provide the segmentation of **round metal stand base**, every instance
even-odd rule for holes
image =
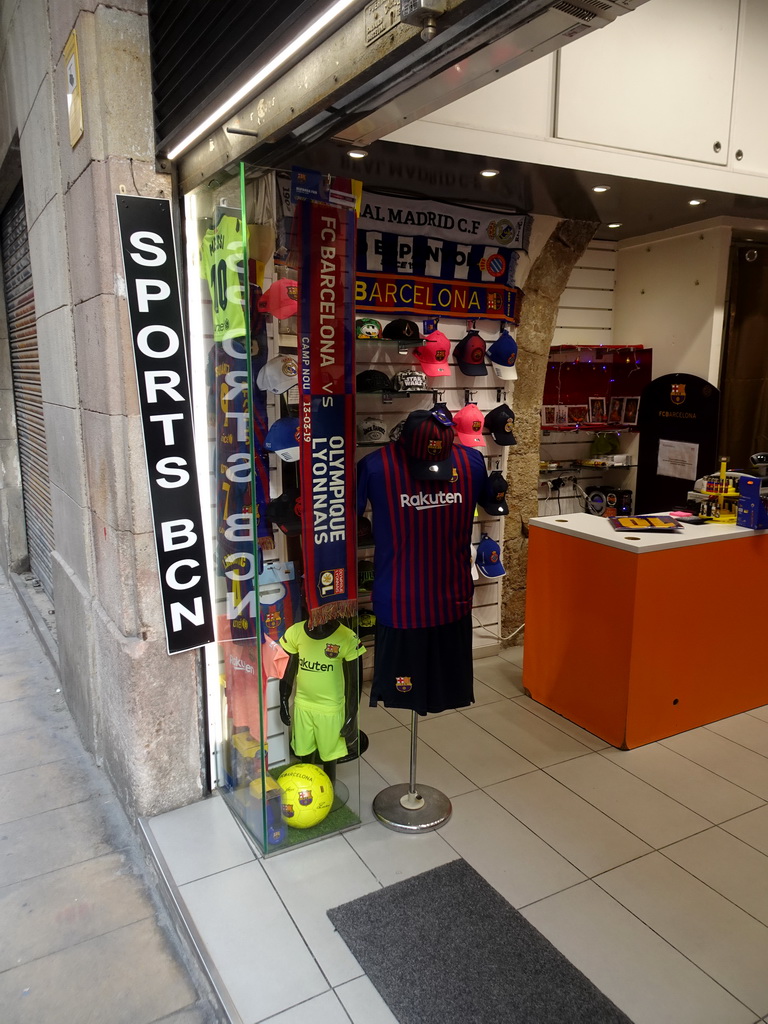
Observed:
[[[421,833],[439,828],[449,820],[452,812],[452,806],[449,799],[439,791],[429,786],[419,785],[415,789],[421,799],[420,806],[412,808],[406,805],[412,802],[419,803],[410,797],[410,784],[404,783],[384,789],[375,796],[373,803],[373,811],[379,821],[392,830],[408,833]]]

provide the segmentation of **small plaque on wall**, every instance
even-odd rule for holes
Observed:
[[[69,128],[70,144],[73,149],[84,133],[82,97],[79,63],[79,58],[76,33],[73,29],[64,48],[64,61],[66,80],[66,90]]]

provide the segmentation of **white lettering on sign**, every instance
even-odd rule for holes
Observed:
[[[197,542],[197,536],[194,531],[194,522],[186,518],[174,521],[167,521],[161,524],[162,542],[165,550],[176,550],[186,548]]]
[[[138,264],[145,266],[163,266],[166,262],[166,254],[162,246],[164,241],[161,235],[154,232],[133,232],[130,237],[130,245],[141,252],[130,252],[132,259]],[[155,258],[148,258],[140,253],[152,253]],[[153,246],[151,242],[159,243]]]
[[[141,312],[149,312],[149,301],[161,301],[169,297],[171,293],[170,287],[166,282],[157,280],[145,279],[138,279],[136,282],[136,289],[138,305]]]

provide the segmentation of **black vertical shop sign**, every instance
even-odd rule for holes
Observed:
[[[213,641],[213,617],[208,581],[201,506],[197,482],[189,378],[170,205],[167,200],[117,195],[116,200],[140,404],[168,651],[172,655]]]

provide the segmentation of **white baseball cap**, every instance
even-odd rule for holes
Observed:
[[[376,443],[383,442],[387,436],[387,428],[383,421],[377,417],[371,416],[364,419],[358,426],[358,436],[361,441]]]
[[[270,360],[262,367],[257,376],[257,385],[261,390],[270,392],[274,394],[282,394],[298,383],[298,365],[295,357],[288,355],[278,355]]]

